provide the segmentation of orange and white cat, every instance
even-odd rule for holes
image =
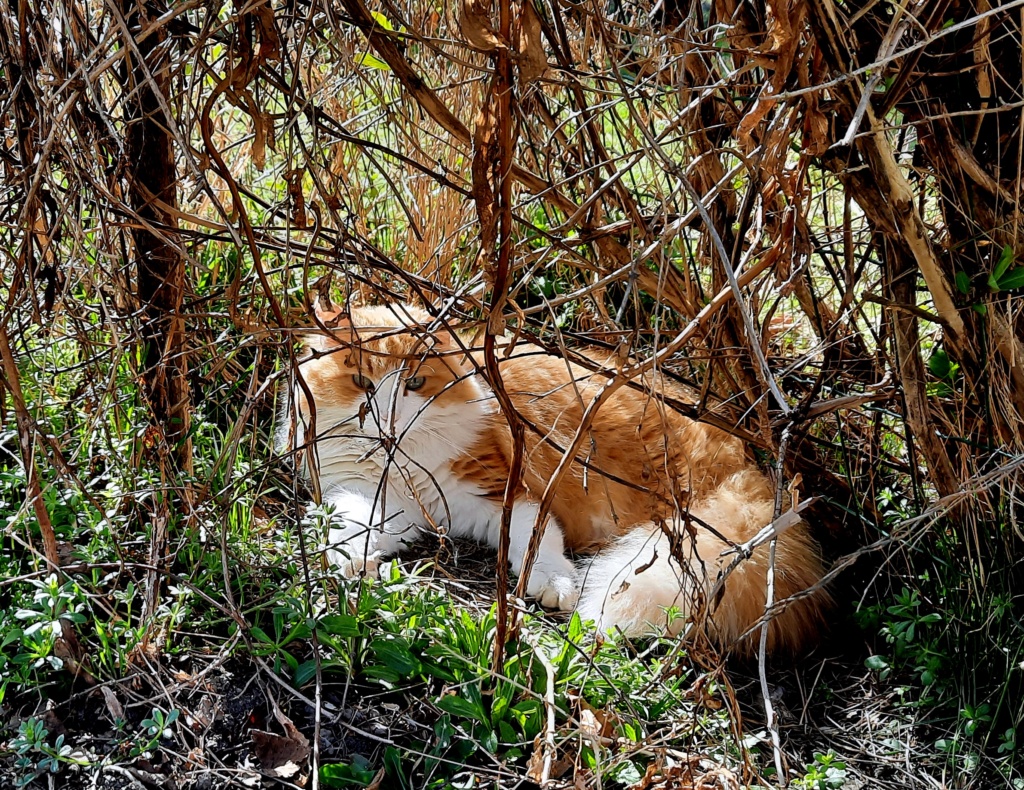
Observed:
[[[396,553],[425,530],[439,529],[496,547],[512,448],[510,429],[483,374],[482,353],[471,350],[417,307],[396,305],[354,308],[346,319],[335,313],[318,314],[332,332],[310,334],[297,385],[285,410],[278,444],[301,450],[307,475],[316,468],[325,503],[333,506],[328,557],[346,577],[374,571],[380,560]],[[748,540],[773,519],[774,497],[768,479],[745,457],[741,442],[720,429],[686,418],[649,393],[623,387],[599,410],[578,458],[558,489],[526,590],[546,607],[578,611],[603,631],[614,626],[631,635],[660,630],[679,631],[684,621],[666,615],[670,609],[707,612],[705,628],[720,643],[731,646],[764,615],[769,550],[762,545],[728,577],[713,601],[706,601],[731,546]],[[520,343],[500,364],[504,386],[527,427],[524,477],[512,511],[509,557],[518,574],[538,513],[538,500],[580,424],[584,408],[607,379],[532,346]],[[775,564],[775,600],[781,600],[814,586],[823,576],[817,548],[802,522],[778,537]],[[795,601],[770,622],[768,649],[799,649],[817,632],[828,595],[820,591]],[[597,553],[577,566],[565,553]],[[672,386],[654,379],[645,383],[652,391]]]

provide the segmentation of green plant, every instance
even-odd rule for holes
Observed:
[[[88,761],[80,757],[76,757],[71,746],[64,743],[64,734],[58,735],[51,746],[48,741],[50,734],[43,722],[39,718],[31,717],[20,724],[18,733],[7,745],[16,754],[15,768],[17,775],[15,782],[17,787],[24,787],[40,776],[46,774],[57,774],[65,764],[88,764]]]
[[[960,718],[963,723],[964,733],[969,737],[973,736],[979,729],[985,727],[992,722],[991,706],[986,703],[983,703],[977,706],[965,705],[960,712]]]
[[[131,757],[150,756],[159,743],[161,739],[169,739],[172,735],[172,727],[179,716],[179,712],[176,708],[165,714],[159,708],[153,708],[150,717],[142,720],[141,725],[142,729],[129,753]]]
[[[805,773],[803,777],[797,779],[793,784],[806,790],[837,790],[845,785],[847,776],[846,771],[846,763],[836,757],[833,751],[822,754],[815,754],[813,762],[805,765]]]
[[[82,612],[87,608],[80,589],[74,581],[59,583],[55,573],[42,580],[31,579],[27,582],[35,588],[31,600],[15,611],[15,618],[23,622],[24,628],[8,628],[4,634],[0,649],[20,641],[20,650],[12,661],[30,670],[37,670],[48,664],[52,669],[62,669],[63,660],[53,654],[54,645],[62,635],[66,623],[70,627],[84,623],[88,620]]]
[[[257,656],[273,656],[275,672],[280,672],[282,661],[288,666],[294,676],[299,668],[299,661],[294,654],[285,648],[298,640],[308,640],[312,634],[312,622],[304,616],[302,602],[293,596],[285,596],[277,605],[272,608],[271,619],[272,636],[258,626],[251,627],[250,633],[254,640],[254,651]]]

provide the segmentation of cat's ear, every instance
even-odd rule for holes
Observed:
[[[351,323],[349,319],[343,312],[342,308],[333,304],[327,299],[323,299],[319,296],[313,301],[313,309],[317,324],[332,329],[351,328]]]
[[[300,333],[300,338],[303,348],[316,352],[325,353],[332,349],[338,348],[341,345],[336,338],[323,332],[313,329]]]
[[[301,338],[304,346],[313,351],[324,353],[340,347],[351,334],[351,321],[343,312],[341,308],[332,304],[329,299],[322,299],[319,295],[314,301],[312,306],[313,310],[314,326],[303,332]]]

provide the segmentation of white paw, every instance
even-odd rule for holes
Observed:
[[[527,588],[527,595],[537,600],[546,608],[568,611],[576,607],[580,592],[577,584],[573,564],[563,557],[564,563],[558,563],[556,567],[538,562],[534,565]]]
[[[353,545],[343,545],[336,548],[327,549],[328,562],[333,566],[342,577],[351,579],[366,576],[376,576],[382,559],[380,552],[367,553],[364,548]]]

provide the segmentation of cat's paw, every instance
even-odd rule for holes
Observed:
[[[539,601],[545,608],[566,611],[574,609],[578,601],[580,593],[574,567],[570,561],[563,557],[563,562],[545,563],[538,559],[533,568],[527,588],[527,595]]]
[[[357,553],[356,547],[347,547],[345,548],[328,550],[327,554],[330,565],[344,578],[351,579],[368,576],[376,576],[383,558],[380,552],[369,553]]]
[[[330,565],[344,578],[356,578],[364,576],[375,576],[384,557],[372,535],[361,535],[354,539],[347,539],[344,531],[331,529],[327,557]]]

